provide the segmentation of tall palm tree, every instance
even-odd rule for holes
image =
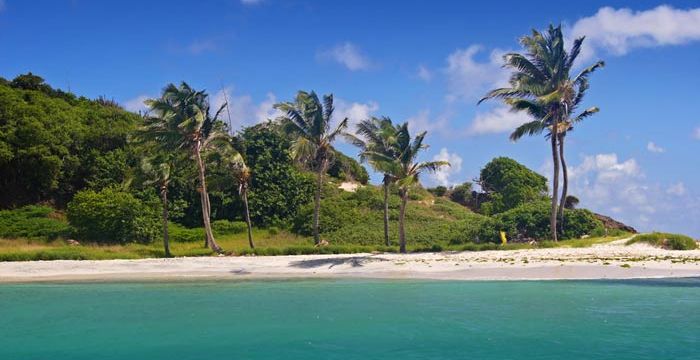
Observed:
[[[409,192],[410,188],[419,183],[419,176],[425,172],[434,172],[445,166],[451,166],[447,161],[440,161],[418,162],[417,158],[421,151],[428,148],[428,145],[423,144],[426,132],[419,133],[415,138],[411,138],[407,122],[398,127],[394,145],[397,156],[395,161],[381,153],[375,152],[368,152],[367,156],[386,160],[386,168],[396,182],[399,187],[399,194],[401,199],[399,215],[399,244],[401,253],[406,253],[405,216]]]
[[[568,106],[563,120],[559,124],[557,144],[558,144],[558,153],[562,171],[562,191],[557,215],[560,234],[564,232],[563,215],[568,195],[568,170],[564,154],[565,136],[574,129],[574,125],[593,115],[599,111],[599,107],[591,107],[576,115],[572,115],[580,106],[589,87],[588,79],[583,78],[575,89],[576,95],[572,103]],[[546,115],[544,107],[530,106],[526,109],[532,117],[536,119],[520,126],[509,136],[511,140],[516,141],[525,135],[535,135],[546,131],[546,138],[551,139],[553,132],[551,122],[542,120]],[[535,103],[532,105],[539,105]]]
[[[313,228],[313,235],[315,244],[320,244],[319,223],[319,218],[321,195],[323,184],[323,178],[332,159],[333,151],[332,144],[337,137],[342,134],[347,127],[348,119],[346,118],[339,122],[335,128],[331,129],[331,122],[334,109],[333,102],[333,94],[325,95],[322,102],[314,92],[308,93],[303,91],[299,91],[294,102],[277,103],[274,107],[287,114],[281,118],[286,131],[294,137],[291,147],[292,156],[297,160],[305,163],[317,173],[317,181],[314,199]]]
[[[171,257],[168,228],[169,218],[168,205],[169,207],[168,194],[168,190],[171,178],[171,172],[173,167],[172,162],[172,158],[165,156],[157,156],[152,158],[144,158],[141,165],[141,169],[147,178],[144,184],[157,186],[161,199],[163,208],[162,212],[164,251],[166,257]]]
[[[557,228],[560,156],[563,152],[560,132],[568,128],[566,124],[575,106],[575,102],[581,87],[587,87],[588,76],[600,67],[604,66],[604,62],[600,61],[583,69],[579,74],[572,78],[570,74],[573,69],[575,61],[580,52],[584,37],[574,40],[571,50],[567,52],[564,47],[564,40],[561,28],[550,25],[546,32],[533,31],[531,35],[522,37],[519,42],[525,48],[526,54],[512,53],[504,55],[505,67],[514,69],[509,82],[509,87],[491,90],[479,103],[488,99],[501,99],[515,111],[527,111],[535,120],[521,126],[511,134],[511,139],[515,140],[526,134],[530,135],[539,134],[546,128],[550,129],[550,141],[553,164],[553,187],[550,223],[552,240],[557,240]]]
[[[399,127],[394,125],[391,119],[387,117],[378,118],[374,117],[361,121],[357,126],[356,135],[346,134],[346,137],[356,146],[360,148],[360,160],[369,163],[375,171],[383,173],[383,196],[384,238],[386,247],[390,245],[389,232],[389,209],[388,202],[390,185],[395,181],[391,173],[391,162],[396,161],[398,157],[397,147],[395,145]],[[382,155],[381,157],[371,156],[374,152]]]
[[[163,90],[160,98],[147,100],[146,104],[149,108],[149,113],[140,132],[141,137],[151,140],[167,151],[187,151],[195,161],[198,171],[199,189],[205,233],[205,245],[216,252],[221,253],[223,249],[216,243],[213,233],[210,220],[210,208],[209,197],[206,184],[206,167],[201,153],[215,141],[226,136],[225,126],[218,118],[227,105],[223,104],[214,115],[210,115],[210,104],[206,92],[193,90],[187,83],[182,82],[179,87],[172,84],[167,85]]]

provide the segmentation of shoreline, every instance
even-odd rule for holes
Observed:
[[[617,242],[585,248],[560,248],[499,251],[398,254],[360,254],[218,257],[191,257],[163,259],[115,260],[62,260],[0,263],[0,283],[104,282],[138,281],[254,280],[347,279],[467,280],[476,281],[566,280],[627,279],[700,277],[700,250],[684,251],[664,250],[641,244],[626,246]]]

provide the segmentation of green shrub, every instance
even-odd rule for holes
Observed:
[[[698,248],[697,242],[693,239],[687,236],[679,234],[663,233],[656,232],[649,234],[640,234],[631,239],[627,243],[627,245],[639,242],[644,242],[655,246],[673,250],[693,250]]]
[[[215,220],[217,221],[212,222],[212,228],[215,233],[221,235],[236,234],[243,233],[247,231],[247,226],[245,222],[241,221]]]
[[[205,238],[205,233],[203,228],[187,228],[179,224],[173,223],[171,222],[168,227],[169,237],[171,241],[176,242],[203,242]]]
[[[83,240],[101,243],[126,243],[131,242],[148,243],[158,236],[160,232],[160,224],[157,207],[153,205],[146,205],[129,193],[112,188],[107,188],[98,192],[87,190],[78,192],[74,198],[68,205],[67,215],[70,223],[74,228],[76,238]]]
[[[28,238],[50,240],[69,237],[71,230],[70,225],[64,220],[54,216],[55,212],[51,207],[31,205],[13,210],[6,210],[0,211],[0,237],[5,238]]]
[[[279,228],[272,226],[267,229],[268,231],[268,235],[273,236],[278,235],[280,231]]]
[[[539,240],[550,238],[550,214],[551,208],[549,203],[544,201],[540,201],[524,204],[495,216],[496,220],[500,221],[501,230],[506,231],[508,237],[512,238],[516,237],[531,238]],[[589,210],[579,209],[572,210],[566,209],[564,213],[564,232],[561,237],[561,239],[579,238],[584,235],[589,234],[602,225]]]
[[[440,185],[433,188],[428,188],[427,191],[438,197],[443,197],[447,192],[447,187],[445,186]]]

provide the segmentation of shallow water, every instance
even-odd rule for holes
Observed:
[[[471,282],[381,281],[354,280],[173,283],[42,284],[0,285],[0,359],[366,359],[700,359],[700,279],[639,281]]]

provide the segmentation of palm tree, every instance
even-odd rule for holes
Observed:
[[[505,67],[514,69],[509,82],[510,87],[496,89],[489,92],[479,103],[488,99],[501,99],[515,111],[527,111],[535,120],[521,126],[511,134],[511,139],[516,140],[525,135],[539,134],[545,129],[550,129],[549,134],[553,163],[553,187],[550,223],[552,240],[557,241],[557,226],[560,158],[563,153],[563,142],[562,131],[568,131],[569,126],[566,124],[576,106],[576,99],[588,85],[588,76],[593,72],[605,64],[601,61],[583,69],[579,74],[572,78],[570,73],[580,52],[584,37],[575,40],[569,53],[565,49],[561,26],[555,27],[551,25],[545,33],[534,30],[531,35],[522,37],[519,42],[526,49],[526,54],[512,53],[504,55]]]
[[[291,154],[297,160],[306,164],[317,173],[317,181],[314,200],[313,227],[313,235],[315,244],[320,244],[319,223],[320,202],[324,176],[332,159],[333,151],[332,144],[337,137],[343,133],[349,123],[347,118],[343,119],[335,128],[331,130],[331,122],[334,109],[333,102],[333,95],[324,95],[322,104],[315,92],[308,93],[303,91],[299,91],[294,102],[279,103],[274,106],[286,114],[281,120],[287,132],[294,137],[291,147]]]
[[[387,117],[378,118],[374,117],[361,121],[357,126],[356,135],[346,134],[346,136],[351,143],[360,148],[360,160],[369,163],[375,171],[383,173],[383,196],[384,238],[386,247],[390,245],[389,232],[389,207],[388,202],[390,185],[393,183],[394,179],[390,173],[391,166],[391,162],[396,161],[398,157],[397,149],[395,145],[397,137],[398,127],[393,124],[391,119]],[[381,157],[371,156],[374,152],[382,155]]]
[[[205,233],[205,246],[220,254],[222,250],[215,240],[210,221],[210,206],[206,183],[206,168],[201,153],[215,141],[226,136],[225,125],[217,119],[226,106],[225,104],[220,107],[212,117],[210,113],[210,106],[206,92],[202,91],[196,91],[183,81],[179,87],[172,84],[167,85],[164,89],[160,98],[147,100],[146,103],[152,116],[147,116],[140,132],[141,137],[152,141],[166,151],[187,151],[195,161],[198,171],[199,189]]]
[[[144,158],[141,165],[141,169],[148,179],[143,183],[146,185],[157,185],[162,202],[163,236],[165,257],[172,257],[170,250],[168,227],[169,220],[168,205],[169,207],[168,194],[168,189],[171,178],[171,172],[173,167],[171,159],[164,156],[158,156],[151,158]]]
[[[415,138],[411,138],[407,122],[398,127],[394,145],[397,156],[394,161],[382,154],[377,152],[369,152],[367,156],[386,160],[386,166],[388,171],[395,180],[399,187],[399,193],[401,200],[399,215],[399,241],[401,253],[406,253],[405,216],[409,192],[410,188],[419,183],[419,176],[424,172],[434,172],[445,166],[451,165],[446,161],[417,162],[417,157],[422,150],[429,148],[423,142],[426,135],[425,131],[419,134]]]
[[[220,161],[230,172],[235,181],[238,185],[238,192],[244,204],[244,217],[247,227],[247,235],[250,248],[254,249],[255,247],[252,235],[252,226],[249,209],[248,192],[251,175],[250,169],[246,164],[241,153],[236,147],[235,137],[228,141],[222,141],[217,144],[216,153]]]

